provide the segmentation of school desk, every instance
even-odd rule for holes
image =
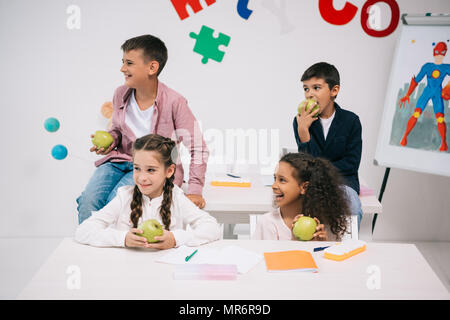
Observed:
[[[263,214],[274,209],[272,202],[273,198],[272,188],[263,184],[262,176],[255,174],[243,176],[251,182],[251,187],[224,187],[212,186],[210,183],[213,178],[207,176],[203,190],[203,196],[206,201],[206,205],[204,209],[216,218],[218,222],[225,224],[224,234],[224,238],[233,238],[233,226],[236,224],[246,224],[250,223],[250,216],[253,215]],[[382,213],[382,205],[374,195],[360,196],[363,215],[378,213]]]
[[[214,300],[218,299],[231,300],[254,299],[276,300],[303,299],[450,299],[449,293],[414,244],[384,243],[367,242],[367,250],[343,261],[324,260],[322,251],[312,253],[319,270],[317,273],[298,272],[271,273],[266,271],[264,259],[246,273],[238,275],[236,280],[173,280],[174,265],[160,263],[153,261],[168,252],[149,249],[101,248],[78,244],[71,238],[65,238],[44,263],[19,295],[17,299],[111,299]],[[208,247],[217,248],[234,245],[259,253],[271,251],[294,250],[308,250],[312,252],[313,248],[333,244],[328,242],[271,241],[264,240],[220,240],[196,248]]]

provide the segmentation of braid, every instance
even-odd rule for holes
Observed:
[[[130,219],[132,223],[134,228],[137,228],[138,223],[139,219],[142,215],[142,194],[136,184],[136,186],[134,187],[133,198],[130,206],[131,210]]]
[[[169,178],[167,178],[163,188],[163,198],[160,210],[160,214],[164,225],[166,230],[169,230],[171,221],[171,212],[170,208],[172,203],[172,190],[174,186],[174,175],[173,175]]]
[[[163,189],[163,200],[161,205],[160,214],[163,222],[165,226],[166,230],[169,230],[171,221],[171,212],[170,208],[172,203],[172,192],[174,185],[173,180],[174,182],[175,174],[173,174],[170,178],[166,178],[166,180]],[[165,138],[163,143],[167,150],[170,154],[171,158],[173,156],[171,151],[173,151],[175,146],[175,142],[169,138]],[[174,163],[174,159],[170,158],[169,163]]]

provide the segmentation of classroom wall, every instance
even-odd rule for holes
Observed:
[[[363,151],[360,171],[366,182],[379,192],[385,168],[375,166],[373,162],[388,78],[399,28],[389,36],[378,38],[370,36],[362,30],[360,14],[365,1],[350,0],[358,9],[356,16],[347,24],[338,27],[327,22],[319,14],[318,1],[270,0],[248,1],[253,12],[247,20],[238,15],[236,8],[237,1],[218,0],[209,7],[202,0],[203,10],[195,14],[188,8],[189,17],[181,21],[169,0],[126,1],[88,0],[56,1],[10,1],[0,0],[1,71],[1,131],[2,140],[0,237],[72,236],[77,224],[76,199],[84,188],[94,169],[94,161],[100,157],[89,152],[91,132],[107,128],[108,122],[100,112],[101,105],[112,99],[114,89],[124,82],[120,70],[122,55],[120,45],[130,37],[150,33],[163,39],[169,50],[169,61],[159,79],[186,97],[206,136],[210,147],[218,157],[209,167],[210,172],[230,167],[233,162],[220,162],[220,155],[231,153],[225,145],[238,149],[236,135],[239,130],[250,137],[243,143],[258,154],[239,154],[231,159],[244,163],[232,168],[238,171],[271,171],[281,146],[296,148],[291,125],[297,106],[303,97],[300,79],[302,72],[314,62],[327,61],[337,66],[341,75],[341,89],[337,101],[341,106],[359,114],[363,128]],[[392,169],[383,200],[383,213],[378,217],[374,240],[450,240],[450,178],[396,169]],[[202,56],[192,51],[196,40],[188,36],[191,31],[198,34],[203,24],[230,37],[229,46],[220,48],[225,52],[222,62],[210,60],[205,64],[201,63]],[[397,0],[401,13],[450,12],[449,0]],[[69,153],[65,159],[57,160],[52,157],[51,148],[59,143],[65,145]],[[60,129],[54,133],[44,130],[44,120],[55,116],[60,122]],[[388,7],[380,2],[379,25],[387,27],[390,17]],[[336,9],[342,9],[346,1],[333,1]],[[252,149],[256,141],[259,147]]]

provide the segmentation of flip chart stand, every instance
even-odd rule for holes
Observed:
[[[382,183],[378,200],[381,204],[382,199],[385,189],[389,175],[390,171],[390,169],[388,166],[385,171],[384,177]],[[372,225],[372,236],[374,231],[374,230],[378,214],[379,213],[375,213],[373,218]]]

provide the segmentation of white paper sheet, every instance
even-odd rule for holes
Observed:
[[[170,250],[163,256],[155,260],[156,262],[172,264],[233,264],[237,266],[238,273],[242,274],[247,272],[261,261],[263,260],[263,255],[237,246],[232,245],[219,249],[215,249],[204,247],[192,247],[182,246]],[[187,263],[184,259],[194,252],[196,249],[198,250]]]

